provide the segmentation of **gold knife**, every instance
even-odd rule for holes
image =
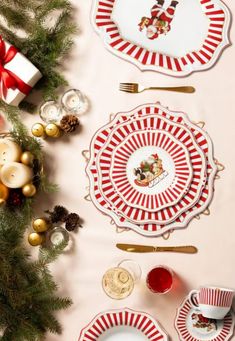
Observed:
[[[156,252],[171,252],[186,253],[193,254],[198,252],[198,250],[196,247],[192,246],[169,246],[157,247],[144,245],[124,244],[116,244],[116,247],[124,251],[131,252],[143,253]]]

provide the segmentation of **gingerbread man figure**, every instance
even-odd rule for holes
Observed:
[[[156,0],[156,4],[152,7],[151,12],[151,18],[145,17],[143,17],[139,25],[140,32],[141,31],[143,31],[146,27],[146,32],[147,38],[152,40],[156,39],[160,36],[158,35],[167,34],[171,29],[171,23],[174,17],[177,5],[178,5],[178,1],[171,1],[169,7],[165,9],[163,6],[164,6],[165,0]]]

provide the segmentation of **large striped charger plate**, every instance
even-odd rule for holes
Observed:
[[[107,141],[98,155],[97,160],[96,167],[98,174],[98,184],[99,192],[109,203],[111,208],[117,215],[121,216],[127,220],[137,224],[155,223],[156,224],[168,224],[172,222],[182,213],[194,205],[198,200],[206,181],[206,162],[204,154],[194,139],[193,134],[184,126],[173,122],[159,115],[151,115],[144,117],[139,117],[124,123],[111,132]],[[142,208],[131,207],[123,202],[122,198],[114,192],[110,194],[109,185],[103,183],[103,179],[107,179],[107,171],[109,174],[109,168],[106,161],[112,162],[114,155],[113,149],[120,144],[120,141],[126,138],[132,133],[138,129],[143,130],[150,131],[155,128],[166,131],[172,135],[188,149],[193,171],[193,178],[189,186],[188,190],[180,201],[176,203],[164,208],[159,211],[154,211],[149,212]],[[147,147],[154,151],[155,145],[147,142]],[[134,147],[139,151],[138,144]],[[93,184],[95,188],[96,183]]]
[[[92,20],[93,26],[104,42],[107,49],[116,55],[136,65],[142,70],[152,70],[175,76],[184,76],[193,72],[207,69],[213,66],[218,59],[223,49],[230,44],[228,36],[231,17],[230,12],[223,2],[219,0],[180,0],[176,1],[164,0],[93,0]]]
[[[192,219],[205,211],[206,211],[212,200],[214,191],[214,180],[218,170],[214,160],[214,154],[212,142],[210,138],[206,132],[195,124],[191,122],[186,114],[179,112],[170,111],[159,104],[147,104],[136,108],[129,112],[115,114],[110,123],[99,129],[92,139],[89,152],[90,155],[86,170],[91,186],[90,191],[90,195],[93,202],[98,209],[105,214],[111,217],[112,221],[120,228],[128,228],[146,236],[159,236],[170,230],[176,229],[185,228]],[[107,141],[113,129],[130,120],[134,120],[139,117],[150,116],[148,115],[159,115],[181,125],[188,127],[193,135],[196,142],[206,157],[206,163],[207,181],[199,199],[195,205],[180,215],[174,222],[165,225],[155,224],[134,224],[119,216],[111,209],[109,204],[102,195],[99,190],[98,184],[94,187],[94,182],[97,183],[98,179],[97,168],[96,166],[98,162],[97,158],[104,145]]]

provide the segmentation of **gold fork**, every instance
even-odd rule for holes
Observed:
[[[171,91],[185,93],[193,93],[197,90],[194,87],[190,86],[169,87],[150,87],[146,88],[143,86],[137,83],[120,83],[120,85],[119,90],[122,91],[130,93],[140,93],[146,90],[158,90]]]

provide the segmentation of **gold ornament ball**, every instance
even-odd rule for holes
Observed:
[[[25,151],[21,156],[21,161],[24,165],[31,166],[32,166],[34,160],[34,156],[31,152],[27,151]]]
[[[51,123],[47,125],[45,129],[45,131],[47,135],[47,136],[55,138],[58,138],[60,135],[60,129],[56,124],[52,123]]]
[[[25,197],[33,197],[36,193],[36,187],[32,184],[27,184],[22,187],[22,192]]]
[[[42,219],[44,218],[39,218],[33,221],[33,229],[37,232],[39,233],[47,231],[49,229],[49,225],[47,221],[48,220]]]
[[[44,125],[40,123],[37,123],[33,125],[31,130],[33,135],[33,136],[38,137],[43,137],[45,134],[45,129]]]
[[[9,190],[4,184],[0,183],[0,204],[6,203],[4,202],[8,199],[9,195]]]
[[[45,240],[45,236],[41,234],[34,232],[35,233],[30,233],[28,237],[28,241],[31,246],[38,246],[42,244]]]

